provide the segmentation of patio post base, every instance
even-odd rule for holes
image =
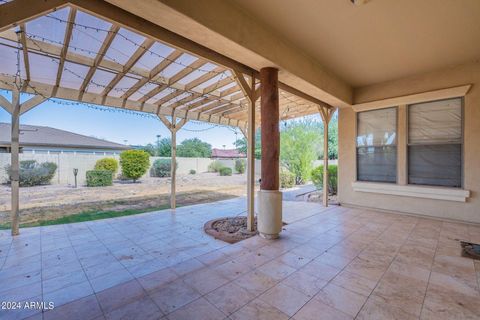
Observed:
[[[259,213],[257,218],[258,222],[258,226],[257,226],[259,234],[264,238],[269,239],[274,239],[278,238],[280,233],[282,229],[282,193],[277,190],[259,190],[258,195]]]

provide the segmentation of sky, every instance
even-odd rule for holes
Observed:
[[[93,109],[84,104],[74,105],[59,104],[51,101],[47,101],[22,115],[20,119],[20,124],[47,126],[124,144],[133,145],[143,145],[156,142],[158,134],[161,138],[170,137],[170,132],[158,118],[147,117],[116,111],[103,111]],[[188,122],[177,134],[177,143],[181,143],[185,139],[197,137],[211,144],[213,148],[233,148],[236,137],[234,128],[223,127],[203,122]],[[11,123],[11,115],[0,107],[0,122]],[[0,94],[10,100],[10,95],[3,90]],[[236,129],[238,139],[244,138],[239,129]],[[116,110],[113,108],[101,108],[105,110]],[[28,99],[27,95],[21,100]]]

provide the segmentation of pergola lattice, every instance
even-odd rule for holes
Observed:
[[[172,132],[172,158],[175,157],[175,134],[189,119],[224,125],[239,127],[248,138],[250,147],[254,145],[255,118],[260,124],[259,99],[260,85],[257,71],[208,49],[200,45],[100,0],[41,1],[15,0],[0,2],[0,88],[13,91],[11,102],[0,95],[0,105],[12,114],[12,231],[18,233],[18,168],[18,142],[19,116],[48,99],[53,98],[155,114]],[[280,116],[282,120],[320,112],[324,122],[328,123],[334,108],[287,85],[279,83],[280,97]],[[253,152],[249,146],[249,215],[253,217]],[[172,164],[172,194],[171,207],[175,208],[175,166]],[[28,100],[20,104],[20,92],[34,95]]]

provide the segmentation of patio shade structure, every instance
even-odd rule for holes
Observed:
[[[258,71],[112,5],[100,0],[45,1],[15,0],[0,3],[0,89],[12,91],[11,102],[0,96],[0,106],[12,114],[12,234],[18,234],[19,190],[19,122],[20,116],[46,100],[56,98],[79,103],[91,104],[154,115],[172,132],[172,174],[171,207],[175,209],[175,144],[176,134],[186,122],[192,120],[237,127],[248,137],[248,206],[249,228],[253,228],[254,152],[256,122],[263,124],[259,98],[263,89]],[[268,90],[278,91],[278,121],[313,114],[320,112],[327,133],[329,119],[335,108],[290,86],[279,82]],[[21,102],[20,93],[32,95],[29,100]],[[278,164],[265,171],[278,170]],[[324,197],[324,205],[328,204],[327,197]],[[324,190],[328,189],[324,178]]]

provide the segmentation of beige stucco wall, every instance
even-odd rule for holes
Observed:
[[[464,99],[464,188],[471,191],[471,195],[466,203],[441,200],[437,200],[359,192],[353,191],[352,184],[356,179],[356,160],[355,141],[356,131],[355,127],[356,117],[355,112],[350,108],[341,108],[339,114],[339,202],[346,205],[366,207],[459,220],[480,223],[480,82],[480,63],[460,66],[385,83],[361,88],[355,90],[354,100],[356,104],[366,102],[441,89],[468,84],[472,84],[472,87]],[[397,167],[405,166],[404,151],[399,149]],[[398,126],[398,137],[403,140],[406,135],[406,126]],[[400,180],[406,181],[406,177],[400,176]],[[403,116],[401,110],[399,110],[399,117]]]

